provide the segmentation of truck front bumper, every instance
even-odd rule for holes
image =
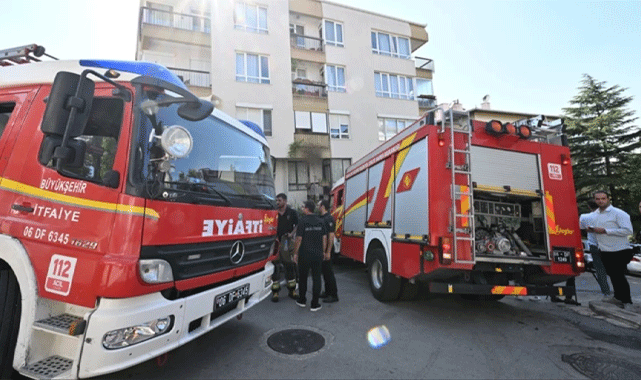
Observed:
[[[89,317],[81,355],[78,376],[82,378],[97,376],[121,370],[158,356],[185,344],[249,309],[267,297],[271,292],[271,277],[275,267],[269,261],[261,271],[233,282],[184,298],[171,301],[166,299],[159,293],[124,299],[101,299],[98,307]],[[166,333],[127,347],[108,349],[103,346],[103,339],[108,332],[142,324],[168,316],[172,317],[173,325]],[[248,295],[223,307],[215,305],[216,297],[249,284]]]

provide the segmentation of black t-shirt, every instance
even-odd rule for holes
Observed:
[[[279,241],[283,235],[292,232],[294,228],[298,223],[298,213],[288,206],[286,206],[285,212],[281,215],[279,212],[278,217],[277,234]]]
[[[324,221],[317,214],[312,214],[308,215],[304,215],[301,219],[297,229],[297,236],[302,238],[299,250],[299,257],[303,259],[319,258],[323,258],[323,236],[327,234],[327,229]]]
[[[321,216],[325,224],[325,226],[327,230],[327,234],[336,232],[335,231],[335,223],[334,219],[329,212]]]

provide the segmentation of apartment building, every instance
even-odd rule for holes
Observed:
[[[429,39],[424,25],[323,0],[243,0],[231,1],[209,0],[141,0],[137,53],[137,59],[163,64],[179,75],[194,92],[202,96],[213,95],[223,111],[240,119],[254,122],[262,129],[269,142],[273,159],[277,192],[287,192],[291,203],[298,204],[307,199],[320,197],[341,177],[347,167],[383,141],[391,137],[436,104],[432,88],[433,61],[425,58],[417,58],[411,55]]]

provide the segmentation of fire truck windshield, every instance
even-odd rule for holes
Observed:
[[[220,205],[251,208],[273,208],[275,195],[269,149],[260,141],[245,133],[240,129],[212,115],[200,121],[189,121],[179,116],[178,112],[181,102],[172,102],[167,100],[166,95],[147,90],[139,103],[146,107],[139,107],[139,119],[141,123],[141,144],[144,148],[144,164],[142,168],[147,197],[177,202]],[[185,158],[173,158],[163,150],[158,134],[171,126],[182,126],[191,134],[193,148]],[[148,100],[152,100],[160,105],[151,112]]]

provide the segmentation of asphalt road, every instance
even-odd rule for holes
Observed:
[[[507,298],[497,302],[467,301],[455,296],[431,296],[408,302],[379,303],[371,295],[364,266],[343,259],[335,266],[340,302],[326,305],[317,313],[296,306],[293,300],[283,296],[278,304],[266,301],[244,314],[242,320],[233,320],[189,344],[169,353],[165,364],[160,366],[153,360],[103,378],[204,379],[296,379],[305,378],[336,379],[443,378],[488,379],[569,379],[582,378],[601,379],[612,373],[622,378],[641,378],[641,336],[641,332],[616,326],[605,321],[579,314],[562,305],[543,300]],[[268,343],[277,337],[301,331],[320,339],[321,350],[304,354],[285,354],[274,351]],[[370,346],[367,338],[368,330],[384,325],[390,333],[389,343],[377,349]],[[290,335],[284,344],[299,349],[319,340],[301,339]],[[577,286],[589,286],[591,274],[583,274]],[[633,292],[639,292],[639,281],[633,284]]]

